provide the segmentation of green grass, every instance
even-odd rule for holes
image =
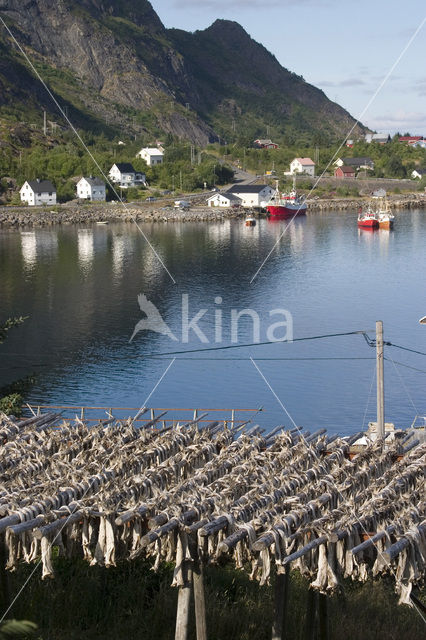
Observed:
[[[177,595],[177,589],[170,587],[173,571],[171,565],[163,565],[158,573],[154,573],[146,561],[124,562],[116,568],[89,567],[83,560],[58,559],[56,563],[56,579],[41,582],[39,569],[29,582],[8,617],[33,620],[39,627],[40,637],[46,640],[114,640],[120,638],[139,639],[172,640],[174,635]],[[349,640],[418,640],[424,631],[423,622],[414,609],[398,605],[391,582],[383,581],[364,584],[346,582],[344,593],[332,597],[329,602],[331,634],[331,640],[340,640],[343,636]],[[248,579],[247,574],[227,566],[210,566],[205,570],[205,582],[208,636],[209,640],[270,640],[273,613],[273,589],[269,586],[262,587]],[[295,571],[291,576],[287,627],[289,640],[302,640],[304,636],[308,582]],[[17,572],[8,576],[11,597],[17,593],[33,567],[21,566]],[[191,610],[190,640],[195,638],[194,614]]]

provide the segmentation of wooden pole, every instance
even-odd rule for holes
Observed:
[[[3,534],[0,538],[0,587],[1,591],[0,598],[0,605],[3,612],[9,607],[10,603],[9,585],[8,576],[7,572],[5,568],[7,560],[7,555],[4,536]]]
[[[286,622],[288,604],[289,582],[289,565],[286,565],[284,573],[277,573],[275,581],[275,595],[274,618],[272,628],[272,640],[285,640]]]
[[[199,561],[194,562],[193,573],[194,602],[195,606],[196,626],[196,636],[197,640],[207,640],[206,610],[205,603],[204,584],[203,567],[201,563]]]
[[[328,595],[320,593],[318,596],[318,605],[319,627],[319,640],[329,640],[329,623],[328,600]]]
[[[383,321],[376,321],[376,356],[377,378],[377,438],[383,440],[385,435],[384,418],[384,357],[383,334]]]
[[[193,578],[194,594],[196,625],[196,636],[197,640],[207,640],[206,610],[205,605],[204,585],[203,576],[203,569],[202,565],[198,563],[198,567],[194,569]]]
[[[305,626],[305,633],[304,640],[315,640],[315,625],[317,609],[317,593],[313,588],[309,588],[308,592],[307,601],[306,619]]]
[[[175,640],[187,640],[188,636],[188,626],[190,606],[192,585],[192,576],[191,561],[184,561],[183,566],[183,572],[185,579],[185,581],[183,585],[179,587],[176,619]]]
[[[193,562],[192,567],[192,572],[194,595],[194,600],[196,623],[196,640],[207,640],[206,610],[204,588],[204,577],[203,564],[200,560],[197,542],[197,532],[188,535],[188,541],[191,557]]]

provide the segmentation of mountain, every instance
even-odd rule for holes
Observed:
[[[306,82],[299,76],[282,67],[273,55],[264,47],[253,40],[238,23],[224,20],[218,20],[206,30],[193,33],[176,30],[170,32],[176,47],[184,56],[189,70],[196,80],[199,113],[214,125],[222,121],[225,114],[231,122],[244,121],[244,129],[253,129],[260,120],[279,133],[292,131],[297,134],[304,132],[321,132],[324,136],[343,136],[355,122],[349,113],[326,97],[322,91]],[[358,133],[364,128],[358,126]],[[261,131],[267,131],[264,125]]]
[[[260,136],[270,127],[276,137],[314,133],[329,138],[343,135],[355,121],[350,114],[328,99],[325,94],[282,66],[263,46],[257,43],[235,22],[218,20],[208,29],[191,33],[173,29],[166,30],[148,0],[0,0],[0,14],[35,67],[77,126],[93,131],[98,130],[156,135],[170,133],[202,145],[222,137],[230,140],[240,132]],[[50,119],[59,121],[58,111],[29,64],[4,28],[0,24],[0,113],[14,113],[23,117],[40,117],[41,109],[48,109]],[[357,125],[358,133],[365,129]]]

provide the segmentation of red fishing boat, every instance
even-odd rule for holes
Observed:
[[[376,215],[376,213],[369,209],[364,213],[360,207],[358,214],[358,222],[357,220],[358,227],[372,229],[379,229],[379,221]]]
[[[265,206],[270,216],[274,218],[287,218],[306,214],[307,205],[303,198],[297,195],[295,188],[288,194],[280,193],[278,187],[278,182],[277,180],[276,190]]]

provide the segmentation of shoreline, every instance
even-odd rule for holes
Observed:
[[[195,206],[187,211],[180,211],[170,207],[156,207],[149,204],[133,205],[108,204],[99,204],[83,205],[69,204],[57,205],[53,208],[9,206],[0,206],[0,227],[18,228],[23,227],[42,227],[58,225],[70,225],[87,224],[101,222],[148,222],[153,223],[186,222],[220,222],[226,220],[243,218],[252,210],[246,209],[218,209],[205,206]],[[320,213],[324,211],[355,211],[369,200],[365,196],[356,198],[341,198],[309,200],[307,213]],[[426,207],[426,193],[417,192],[409,194],[393,194],[387,197],[387,201],[391,209],[408,209],[420,207]],[[260,213],[258,217],[264,217],[265,213]]]
[[[357,210],[372,198],[366,196],[360,197],[354,198],[349,198],[317,199],[309,200],[308,205],[308,211],[316,212],[326,210],[341,211],[345,211],[349,209]],[[420,192],[415,192],[407,194],[391,194],[386,197],[386,201],[391,209],[408,209],[420,207],[426,207],[426,193]]]

